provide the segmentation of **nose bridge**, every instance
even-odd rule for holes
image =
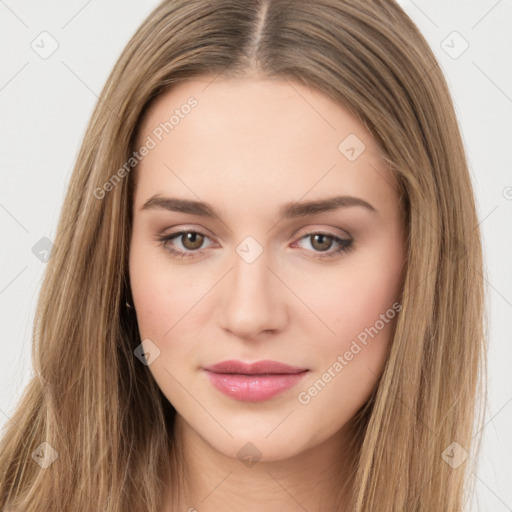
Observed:
[[[253,296],[262,291],[270,292],[269,287],[269,276],[270,272],[268,268],[269,258],[269,253],[258,242],[254,241],[243,241],[236,249],[237,254],[234,259],[233,286],[233,292],[237,294],[241,293],[244,295],[248,292],[255,292],[248,294]]]
[[[255,336],[262,330],[275,329],[281,317],[282,311],[277,299],[279,282],[269,269],[270,263],[270,254],[254,237],[246,237],[236,248],[236,253],[233,259],[233,269],[228,278],[223,291],[225,293],[224,306],[222,316],[225,327],[240,336]]]

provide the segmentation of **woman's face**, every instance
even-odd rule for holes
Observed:
[[[141,338],[151,374],[176,410],[186,432],[230,457],[276,460],[287,458],[332,439],[367,401],[383,368],[399,309],[402,267],[405,262],[405,235],[396,184],[388,167],[379,157],[381,149],[362,123],[326,95],[294,82],[251,78],[244,80],[207,77],[180,83],[155,101],[145,117],[138,138],[138,165],[130,255],[130,281]],[[259,361],[272,361],[293,367],[292,374],[277,366],[242,367]],[[205,370],[218,363],[235,360],[240,363],[213,371]]]

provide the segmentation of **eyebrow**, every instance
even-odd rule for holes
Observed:
[[[378,213],[376,209],[368,202],[358,197],[344,195],[331,197],[319,200],[304,202],[294,202],[288,203],[282,206],[279,211],[280,218],[291,219],[313,216],[324,212],[328,212],[356,206],[364,208],[373,213]],[[206,202],[154,195],[144,203],[140,210],[161,209],[195,215],[207,218],[222,220],[220,215],[213,206]]]

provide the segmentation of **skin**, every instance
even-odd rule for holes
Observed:
[[[139,148],[156,127],[192,96],[199,102],[143,159],[138,166],[129,264],[131,287],[141,338],[150,354],[156,345],[161,352],[148,367],[163,393],[178,411],[174,434],[191,476],[177,508],[172,508],[170,486],[165,510],[196,510],[203,512],[231,509],[249,511],[307,511],[333,510],[335,491],[347,476],[348,461],[341,456],[348,443],[348,423],[368,399],[384,367],[397,317],[387,322],[363,347],[308,403],[300,403],[298,395],[307,391],[350,347],[359,334],[377,322],[400,297],[403,266],[405,262],[405,225],[399,206],[398,189],[389,169],[380,157],[382,149],[361,122],[323,93],[295,82],[250,76],[244,79],[206,77],[183,82],[158,97],[145,116],[138,137]],[[231,358],[249,362],[268,359],[309,369],[307,376],[296,386],[265,402],[243,402],[227,397],[212,386],[202,368]],[[320,199],[343,194],[365,199],[377,212],[354,206],[297,219],[279,219],[279,209],[285,203]],[[162,209],[140,209],[155,194],[208,202],[220,212],[223,221]],[[167,243],[174,249],[197,254],[185,259],[174,258],[156,238],[168,234],[194,229],[206,235],[192,242],[182,235]],[[367,148],[352,162],[337,147],[350,134],[355,134]],[[334,239],[316,240],[311,231],[353,240],[353,250],[322,259],[318,256],[341,247]],[[248,235],[255,239],[263,252],[250,264],[236,250]],[[262,453],[256,465],[248,468],[236,454],[249,441]]]

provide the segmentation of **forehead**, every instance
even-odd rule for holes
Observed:
[[[139,139],[144,132],[148,133],[160,123],[168,121],[174,112],[178,115],[172,123],[175,135],[184,130],[175,130],[184,118],[191,117],[185,125],[192,125],[199,136],[201,128],[209,132],[213,130],[224,131],[229,128],[235,128],[239,131],[250,132],[251,137],[257,137],[259,132],[263,139],[279,134],[279,140],[299,135],[306,136],[328,137],[325,143],[335,141],[344,134],[348,135],[350,130],[364,140],[369,150],[381,153],[382,149],[369,133],[364,124],[343,106],[322,92],[294,81],[271,78],[221,78],[207,75],[177,82],[155,99],[146,113],[139,131]],[[189,108],[190,101],[196,102],[196,106]]]
[[[281,197],[286,192],[288,200],[298,200],[306,194],[312,198],[336,191],[360,196],[364,188],[368,199],[380,197],[379,201],[396,201],[396,184],[381,157],[383,151],[363,123],[340,104],[319,91],[289,80],[243,78],[223,78],[207,76],[177,83],[155,100],[146,113],[138,134],[138,148],[151,138],[156,144],[138,166],[138,181],[145,195],[165,192],[176,187],[189,196],[191,192],[222,191],[248,189],[246,193],[271,196],[270,190]]]

